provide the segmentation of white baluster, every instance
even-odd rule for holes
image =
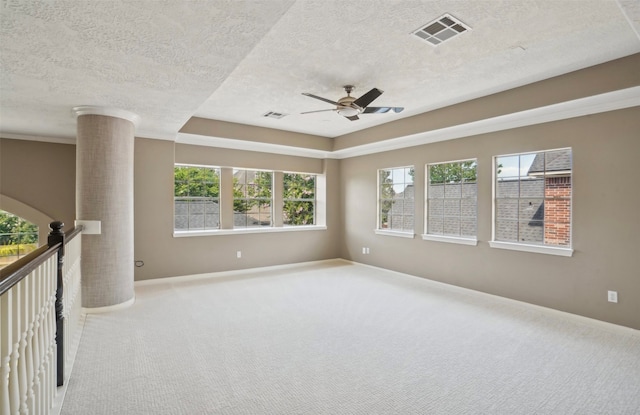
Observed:
[[[22,288],[20,298],[21,296],[22,304],[19,319],[21,322],[21,329],[19,345],[19,354],[20,358],[18,364],[18,370],[20,397],[19,413],[23,414],[28,414],[27,400],[28,392],[27,359],[27,339],[30,323],[28,319],[28,315],[27,310],[29,306],[29,297],[28,293],[30,289],[30,278],[26,278],[21,281]]]
[[[9,381],[10,357],[10,348],[12,343],[11,332],[11,328],[14,317],[11,305],[12,300],[10,290],[0,297],[0,415],[9,415],[11,410],[10,403]]]
[[[20,315],[21,311],[20,292],[21,284],[17,284],[4,295],[9,295],[11,299],[11,306],[13,315],[17,317],[14,321],[11,327],[11,338],[12,342],[11,346],[11,351],[9,365],[9,393],[10,409],[12,414],[18,414],[19,410],[20,394],[18,372],[19,347],[20,329]]]

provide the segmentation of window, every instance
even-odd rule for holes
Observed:
[[[427,166],[428,185],[427,190],[427,235],[455,237],[475,240],[477,232],[477,161],[475,159],[461,161],[431,164]],[[423,239],[432,239],[427,237]]]
[[[0,210],[0,268],[3,268],[23,256],[34,250],[38,247],[38,226],[6,211]]]
[[[220,209],[219,200],[220,178],[220,168],[179,165],[174,168],[174,231],[195,230],[203,230],[218,229],[220,225]]]
[[[175,164],[174,169],[174,237],[183,237],[217,235],[248,234],[270,232],[291,232],[317,230],[326,230],[326,175],[320,174],[276,171],[182,164]]]
[[[379,206],[378,211],[378,229],[400,232],[413,232],[414,228],[414,167],[399,167],[401,168],[382,169],[378,170],[378,202]]]
[[[315,224],[316,186],[316,176],[309,174],[284,173],[283,182],[283,224],[288,226],[307,225],[311,225]]]
[[[233,169],[233,176],[234,214],[234,227],[267,227],[272,226],[272,202],[273,172],[267,171]]]
[[[572,154],[571,149],[555,150],[495,157],[495,168],[494,241],[514,244],[537,245],[542,247],[571,248],[571,228]]]

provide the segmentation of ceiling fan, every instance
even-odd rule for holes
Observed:
[[[368,105],[380,96],[384,92],[375,87],[357,99],[349,94],[356,88],[352,85],[345,85],[344,88],[348,96],[339,99],[337,102],[308,93],[301,93],[304,95],[335,105],[337,108],[304,112],[300,114],[306,114],[327,111],[335,111],[339,114],[352,121],[359,120],[358,114],[365,114],[386,113],[391,111],[397,113],[401,112],[404,108],[402,107],[369,107]]]

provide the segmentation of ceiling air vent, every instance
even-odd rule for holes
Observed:
[[[449,14],[446,14],[413,32],[414,35],[434,46],[438,45],[468,30],[471,30],[471,28],[454,17]]]
[[[264,114],[263,113],[263,117],[278,119],[280,119],[284,117],[289,114],[286,114],[273,111],[269,111]]]

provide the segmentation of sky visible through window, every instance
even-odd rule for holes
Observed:
[[[499,179],[511,177],[526,177],[531,166],[536,156],[536,152],[531,154],[528,154],[498,157],[496,161],[496,165],[499,171],[498,176]]]

